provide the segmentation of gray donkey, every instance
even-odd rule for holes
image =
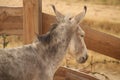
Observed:
[[[59,12],[56,9],[54,5],[52,5],[52,7],[56,15],[57,21],[57,23],[53,24],[51,29],[45,34],[40,36],[37,36],[37,40],[31,44],[16,48],[8,49],[0,49],[0,80],[53,80],[53,77],[56,70],[58,69],[59,65],[59,64],[62,60],[70,43],[71,42],[75,48],[73,49],[76,51],[75,54],[77,56],[76,60],[81,63],[86,61],[88,56],[87,55],[87,50],[83,39],[84,35],[84,33],[83,31],[78,25],[80,21],[85,15],[86,11],[86,7],[84,7],[84,11],[76,16],[72,18],[71,17],[67,17],[63,15]]]

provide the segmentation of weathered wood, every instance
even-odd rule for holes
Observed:
[[[0,21],[0,30],[7,30],[10,29],[8,30],[17,29],[23,29],[23,18],[19,16],[7,16],[5,20],[4,21]]]
[[[22,7],[6,7],[0,6],[0,34],[4,33],[8,34],[17,35],[21,35],[22,34],[23,24],[22,11]]]
[[[85,40],[86,43],[88,48],[92,50],[103,54],[109,56],[120,60],[120,38],[115,37],[111,35],[104,33],[91,29],[87,27],[83,27],[85,26],[81,27],[84,29],[86,33]]]
[[[42,33],[42,0],[39,0],[39,6],[40,4],[39,9],[39,13],[38,11],[39,17],[39,23],[38,21],[39,29],[39,33],[37,33],[41,35]]]
[[[120,38],[115,37],[111,35],[97,31],[92,29],[88,27],[83,26],[82,28],[83,28],[86,34],[85,39],[86,44],[88,49],[90,49],[103,54],[109,56],[120,60]],[[43,14],[43,31],[44,33],[47,32],[48,28],[49,29],[50,24],[54,22],[55,21],[55,17],[51,15],[47,14]]]
[[[23,16],[23,7],[12,7],[0,6],[0,14],[5,13],[7,13],[8,17],[9,15],[12,16]]]
[[[18,29],[13,29],[15,30],[4,30],[0,31],[0,35],[1,34],[5,33],[3,34],[15,35],[19,35],[19,36],[23,35],[23,30],[21,29],[22,30]]]
[[[100,80],[92,76],[82,72],[69,69],[64,67],[60,67],[57,71],[55,75],[54,80],[59,80],[57,79],[64,80]]]
[[[6,7],[0,6],[0,34],[4,33],[12,35],[21,35],[22,34],[23,24],[22,11],[22,7]]]
[[[39,34],[40,33],[39,28],[39,24],[40,20],[39,22],[40,18],[39,20],[40,16],[39,14],[43,14],[39,11],[41,10],[39,9],[41,6],[40,1],[42,0],[23,0],[23,7],[24,5],[23,10],[23,32],[24,36],[23,34],[24,40],[24,42],[25,44],[30,43],[33,41],[36,34],[36,33]]]
[[[42,28],[43,34],[47,32],[49,29],[51,24],[55,23],[56,20],[54,16],[52,15],[47,14],[43,13],[42,16]]]

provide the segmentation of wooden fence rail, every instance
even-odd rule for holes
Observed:
[[[92,76],[82,72],[73,70],[65,67],[60,67],[57,71],[55,75],[54,80],[100,80]]]
[[[23,8],[21,7],[2,7],[1,5],[0,10],[0,34],[3,33],[11,34],[16,35],[21,35],[23,32]]]
[[[88,48],[89,49],[90,49],[103,54],[109,56],[120,60],[120,38],[115,37],[101,32],[94,30],[88,27],[83,26],[82,28],[83,28],[86,33],[85,40],[86,44]],[[17,34],[21,35],[23,32],[23,25],[22,10],[24,9],[20,8],[9,8],[11,9],[3,7],[1,8],[0,6],[0,34],[2,33],[13,34]],[[43,33],[47,32],[50,26],[50,23],[51,25],[54,21],[55,23],[55,17],[52,15],[47,14],[43,13],[42,14],[42,33]],[[4,12],[6,16],[7,15],[6,19],[5,17],[4,19]],[[17,14],[18,13],[20,14]]]

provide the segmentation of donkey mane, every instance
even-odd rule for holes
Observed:
[[[54,30],[54,28],[55,30],[58,25],[57,23],[56,23],[55,23],[51,25],[50,32]]]
[[[56,32],[52,31],[55,30],[58,25],[59,24],[55,23],[51,25],[51,27],[47,33],[43,35],[37,35],[37,39],[43,43],[44,44],[49,44],[51,41],[53,37],[51,37],[56,35]]]
[[[37,36],[38,40],[42,42],[41,43],[45,44],[49,44],[51,42],[51,38],[52,38],[50,34],[45,34],[41,36]]]

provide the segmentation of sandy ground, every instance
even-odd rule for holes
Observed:
[[[85,18],[87,19],[91,19],[97,21],[95,20],[100,21],[108,21],[116,23],[120,23],[120,6],[112,6],[98,5],[86,3],[77,2],[71,3],[71,0],[68,2],[67,2],[60,0],[43,0],[43,5],[42,5],[43,7],[42,8],[43,12],[51,14],[54,14],[50,6],[50,4],[55,4],[58,10],[64,14],[69,14],[73,15],[77,14],[81,12],[84,5],[87,5],[88,9],[88,10],[87,14]],[[89,68],[85,69],[93,72],[97,72],[106,75],[104,76],[99,74],[93,74],[96,76],[100,79],[103,80],[120,80],[120,63],[115,63],[109,62],[111,63],[104,63],[106,64],[99,63],[95,65],[92,66],[92,70],[91,69],[91,67],[87,67]],[[115,61],[119,61],[108,57],[103,56],[105,55],[100,55],[100,54],[93,51],[89,51],[89,56],[90,56],[87,62],[86,63],[81,65],[82,64],[77,64],[73,58],[72,59],[70,55],[67,55],[67,57],[63,63],[63,65],[65,65],[69,67],[78,69],[79,70],[83,68],[84,67],[85,67],[90,64],[92,58],[93,60],[92,62],[108,60]],[[0,0],[0,6],[9,6],[18,7],[23,6],[22,4],[22,0]],[[22,39],[18,39],[20,38],[15,36],[15,39],[12,40],[10,39],[12,38],[8,38],[8,40],[11,40],[10,42],[14,42],[8,45],[8,47],[14,47],[18,45],[22,45],[21,40]],[[106,79],[105,76],[110,77],[108,78],[110,79]],[[0,42],[2,42],[1,39]],[[1,45],[0,47],[2,47]],[[92,57],[93,55],[93,59]]]

